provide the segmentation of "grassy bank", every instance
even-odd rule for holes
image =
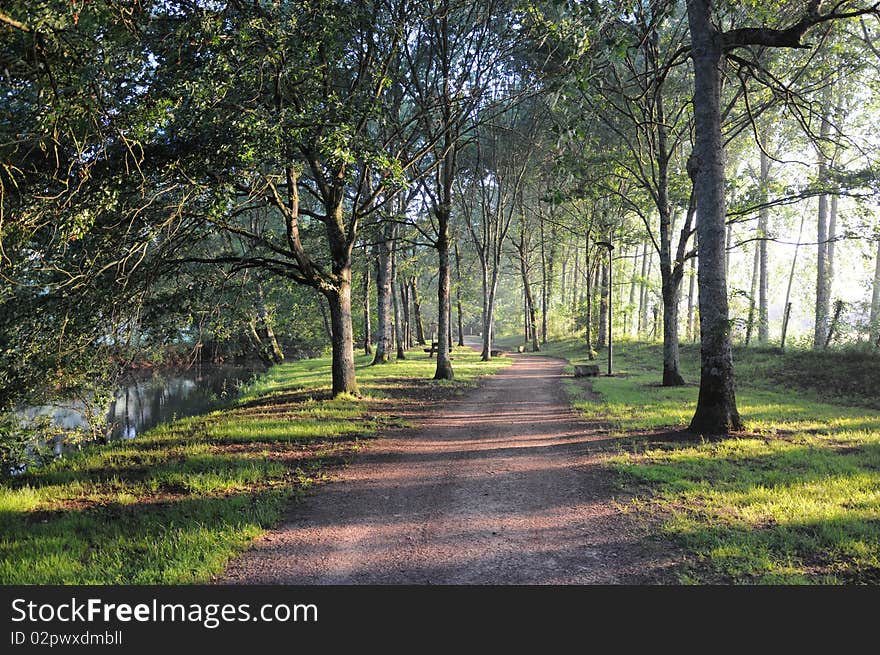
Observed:
[[[697,394],[699,348],[688,346],[682,350],[683,373],[689,385],[678,388],[659,387],[661,352],[658,344],[623,343],[615,350],[616,377],[568,381],[571,402],[585,417],[603,422],[619,440],[619,452],[607,463],[619,474],[620,483],[636,496],[630,509],[660,523],[662,530],[692,555],[677,573],[683,583],[880,583],[880,361],[869,354],[790,352],[783,355],[766,350],[742,349],[735,351],[738,407],[747,423],[747,432],[722,442],[687,441],[674,431],[685,428],[694,411]],[[580,362],[587,353],[574,341],[550,343],[545,352]]]
[[[278,522],[285,506],[324,479],[363,445],[362,440],[402,420],[395,414],[408,402],[450,396],[476,384],[477,377],[509,364],[509,359],[482,364],[475,353],[460,348],[455,354],[455,382],[431,382],[435,361],[419,350],[410,353],[407,360],[371,368],[366,357],[358,357],[358,377],[363,398],[329,399],[330,357],[300,361],[275,367],[248,387],[229,407],[208,415],[184,419],[152,430],[134,440],[92,447],[0,485],[0,584],[175,584],[201,582],[222,571],[228,560],[268,527]]]

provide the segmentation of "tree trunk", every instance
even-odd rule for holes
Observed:
[[[657,205],[660,219],[659,226],[660,245],[659,253],[662,290],[661,295],[663,306],[663,372],[662,385],[667,386],[678,386],[684,384],[679,367],[678,319],[682,270],[683,261],[673,262],[672,234],[674,230],[674,217],[669,198],[669,168],[670,156],[668,138],[668,128],[665,117],[662,87],[657,86],[654,95],[654,110],[656,123],[657,145],[656,161],[657,173]],[[651,30],[651,45],[656,49],[658,45],[658,34],[656,29]],[[683,255],[687,234],[686,230],[681,234],[679,247]]]
[[[753,260],[753,267],[750,292],[749,301],[749,310],[747,318],[745,340],[746,345],[750,344],[753,327],[755,323],[755,314],[757,306],[758,280],[760,273],[760,253],[759,242],[755,241],[755,250]]]
[[[827,195],[819,196],[819,205],[817,227],[817,273],[814,336],[814,348],[822,348],[827,334],[828,317],[830,306],[830,291],[828,281],[827,236]]]
[[[373,365],[390,362],[393,336],[392,332],[392,251],[395,226],[390,222],[384,227],[382,237],[377,245],[377,320],[376,349],[373,361]]]
[[[413,307],[415,326],[415,334],[418,345],[425,345],[426,341],[421,310],[421,300],[418,292],[417,279],[414,274],[410,279],[410,284]]]
[[[563,249],[561,264],[561,295],[560,293],[563,306],[567,297],[566,289],[567,277],[567,265],[568,255],[567,248]]]
[[[789,318],[790,318],[791,303],[790,301],[793,282],[795,275],[799,250],[802,238],[806,215],[806,212],[802,212],[797,241],[790,271],[784,305],[784,314],[781,338],[781,348],[784,349],[786,338]]]
[[[814,349],[823,348],[827,337],[830,306],[830,266],[828,254],[829,246],[828,239],[829,235],[828,222],[828,195],[820,195],[819,200],[817,223],[817,269],[816,300],[814,334]],[[828,162],[821,148],[826,146],[831,127],[828,118],[831,102],[831,86],[826,86],[823,92],[820,131],[821,144],[819,148],[818,179],[820,185],[826,184],[828,180]]]
[[[544,222],[543,213],[539,212],[538,218],[539,224],[540,253],[541,275],[541,300],[542,322],[542,334],[541,339],[542,343],[546,343],[547,325],[547,316],[546,318],[547,306],[548,272],[547,265],[547,256],[545,239]]]
[[[284,359],[284,355],[279,346],[272,327],[271,320],[264,298],[262,285],[258,285],[259,298],[256,315],[252,315],[249,321],[249,327],[248,336],[256,349],[259,357],[265,364],[270,365],[281,363]]]
[[[483,352],[481,358],[484,361],[491,359],[492,346],[494,338],[494,313],[496,300],[497,284],[497,279],[494,274],[489,284],[489,288],[488,297],[486,301],[487,305],[485,315],[483,339]]]
[[[461,261],[457,241],[454,246],[454,251],[456,263],[456,276],[457,280],[456,289],[457,319],[458,337],[458,345],[464,347],[464,336],[462,312],[461,291],[462,282],[461,271]]]
[[[644,272],[641,290],[639,327],[639,334],[647,332],[649,323],[649,316],[648,318],[650,295],[650,288],[649,284],[653,263],[653,250],[646,242],[645,247],[645,257],[646,267],[642,267]]]
[[[491,354],[493,349],[492,344],[494,337],[494,323],[502,241],[503,237],[503,230],[501,235],[495,234],[494,238],[490,238],[483,250],[475,237],[474,241],[480,253],[480,259],[482,271],[483,311],[483,334],[481,360],[486,361],[491,360]],[[501,221],[500,212],[495,220]]]
[[[268,366],[273,364],[272,357],[268,354],[268,350],[264,345],[257,329],[257,317],[252,315],[248,323],[247,335],[260,360]]]
[[[687,317],[687,328],[686,337],[688,342],[692,342],[696,339],[695,328],[695,317],[694,313],[695,309],[696,263],[696,256],[690,261],[689,285],[688,294]]]
[[[838,211],[838,198],[835,194],[830,197],[829,209],[828,236],[827,258],[828,278],[827,283],[828,287],[829,299],[832,294],[835,276],[835,260],[836,230]]]
[[[683,265],[679,263],[673,266],[671,259],[671,254],[666,254],[666,262],[661,262],[662,282],[661,295],[663,307],[663,369],[662,386],[680,386],[686,383],[680,373],[679,346],[679,308],[681,292],[681,283],[683,275]]]
[[[422,346],[426,344],[427,338],[422,313],[422,302],[419,293],[417,277],[413,275],[410,279],[410,295],[412,299],[412,306],[414,326],[414,336],[417,345]]]
[[[645,323],[646,309],[645,305],[646,295],[646,279],[647,271],[648,245],[644,242],[642,250],[642,259],[641,274],[639,284],[639,300],[635,323],[636,325],[636,335],[639,339],[642,336]]]
[[[550,301],[553,290],[554,268],[557,245],[557,228],[551,227],[550,233],[550,245],[548,253],[545,244],[545,238],[543,214],[540,214],[541,256],[542,267],[541,312],[541,343],[546,344],[548,339],[548,318]],[[551,211],[551,219],[554,217]]]
[[[607,267],[604,262],[600,259],[598,264],[600,283],[600,299],[598,329],[597,341],[596,344],[597,348],[605,348],[607,345],[607,332],[609,301],[609,295],[608,272]]]
[[[532,347],[533,352],[540,352],[540,346],[538,336],[536,320],[536,311],[534,301],[531,296],[531,292],[527,284],[527,308],[531,335]]]
[[[673,264],[671,249],[671,219],[661,219],[661,296],[663,307],[663,369],[662,386],[682,386],[685,382],[680,373],[679,350],[679,307],[681,291],[681,283],[683,275],[683,264],[680,262]],[[665,198],[665,193],[660,196]]]
[[[833,315],[826,338],[823,348],[827,349],[829,347],[838,331],[840,318],[845,303],[841,300],[837,300],[835,303],[835,307]]]
[[[372,262],[367,257],[364,275],[363,294],[362,304],[363,310],[364,338],[363,346],[365,355],[372,354],[371,316],[370,307],[371,279]],[[365,259],[366,257],[366,246],[365,249]]]
[[[589,246],[587,246],[585,250],[585,255],[583,268],[581,270],[581,275],[580,279],[575,281],[575,286],[579,291],[576,306],[576,311],[583,307],[585,298],[585,291],[589,281],[590,260],[589,253]]]
[[[406,326],[402,320],[402,313],[400,307],[400,301],[397,280],[397,271],[396,252],[392,251],[391,291],[395,330],[394,330],[397,353],[397,359],[406,359],[405,352]]]
[[[792,305],[790,302],[786,302],[784,309],[782,323],[780,344],[780,348],[783,352],[786,344],[787,332],[790,316]]]
[[[413,347],[413,333],[411,319],[412,319],[411,304],[410,287],[407,279],[398,283],[399,294],[402,303],[403,321],[405,328],[404,348],[409,349]]]
[[[439,263],[438,268],[438,332],[437,361],[434,379],[441,380],[450,380],[455,377],[450,358],[449,328],[450,304],[450,273],[449,250],[449,209],[452,204],[445,203],[436,212],[438,220],[438,237],[436,245]]]
[[[662,386],[680,386],[686,384],[680,373],[679,344],[679,309],[681,289],[681,268],[674,272],[668,282],[663,288],[663,371]]]
[[[447,323],[448,329],[448,345],[450,352],[453,350],[452,314],[452,308],[451,297],[450,300],[449,311]],[[494,330],[494,324],[493,327]]]
[[[481,271],[482,310],[481,315],[481,346],[482,344],[481,357],[481,361],[487,361],[491,358],[490,347],[489,310],[489,279],[488,274],[487,261],[484,255],[480,255]]]
[[[270,363],[277,364],[284,362],[284,354],[279,345],[272,325],[272,318],[268,310],[265,299],[263,285],[258,283],[259,311],[259,318],[262,325],[265,338],[268,342],[267,355]]]
[[[621,326],[620,334],[625,334],[625,328],[627,317],[626,305],[623,301],[623,292],[618,294],[616,310],[617,314],[616,322]],[[621,278],[625,278],[623,271],[628,258],[628,254],[625,246],[622,246],[619,252],[618,259],[620,263],[618,267],[618,273]],[[615,323],[613,298],[614,290],[613,274],[610,282],[611,289],[610,293],[612,297],[610,304],[611,321]],[[618,287],[625,288],[627,283],[623,280],[616,283]],[[611,273],[614,273],[613,268]]]
[[[351,294],[351,268],[349,264],[337,273],[337,290],[325,293],[330,310],[332,330],[332,392],[334,396],[345,393],[352,394],[357,394],[358,390],[356,382],[354,360],[354,337],[352,323]]]
[[[872,342],[877,343],[880,338],[880,235],[878,235],[877,242],[877,252],[875,268],[870,319],[870,337]]]
[[[760,211],[758,224],[759,272],[758,315],[758,341],[764,346],[769,340],[769,311],[768,288],[768,246],[767,239],[769,228],[769,207],[764,206]],[[769,172],[770,165],[768,156],[761,150],[761,192],[762,200],[766,204],[769,198],[768,186],[770,181]]]
[[[593,292],[591,284],[586,284],[586,299],[585,297],[586,309],[585,344],[587,349],[588,357],[591,361],[595,358],[592,340],[592,325],[593,303]]]
[[[273,329],[270,317],[266,314],[264,317],[264,323],[268,341],[269,340],[273,363],[278,364],[284,362],[284,353],[280,347]]]
[[[692,47],[691,54],[694,70],[694,150],[688,162],[688,170],[694,182],[694,189],[699,218],[697,223],[699,267],[698,272],[701,339],[701,373],[699,397],[695,414],[690,424],[690,431],[705,435],[727,435],[732,430],[742,429],[742,422],[736,407],[725,264],[725,225],[726,221],[724,156],[720,109],[722,53],[720,36],[714,25],[708,0],[686,0]]]
[[[528,248],[524,230],[520,232],[520,241],[516,246],[519,254],[520,268],[523,288],[525,323],[525,330],[526,340],[531,340],[532,352],[540,352],[537,328],[535,304],[529,280],[530,269],[528,259]]]
[[[317,303],[321,313],[324,330],[327,337],[332,343],[333,339],[333,329],[327,314],[327,308],[324,301],[320,295],[317,298]]]
[[[639,286],[639,279],[638,274],[639,260],[638,247],[637,243],[634,249],[633,262],[628,302],[628,313],[624,325],[625,332],[628,334],[637,334],[637,326],[638,308],[636,304],[636,291]]]

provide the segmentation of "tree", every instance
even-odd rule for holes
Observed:
[[[526,334],[531,338],[531,347],[533,352],[539,352],[540,348],[536,317],[536,307],[530,279],[531,273],[531,266],[530,253],[534,251],[531,240],[533,225],[531,225],[524,206],[520,199],[518,206],[519,229],[516,238],[510,235],[510,241],[514,248],[522,282],[524,297],[526,324]]]
[[[517,203],[521,201],[522,184],[531,158],[531,148],[524,146],[522,137],[517,134],[516,111],[511,109],[504,116],[506,125],[488,124],[476,129],[474,158],[470,166],[467,189],[459,184],[458,197],[462,216],[480,263],[482,292],[482,361],[491,359],[496,296],[503,250],[515,213]]]
[[[690,137],[691,126],[682,70],[685,31],[676,15],[678,9],[676,3],[658,2],[636,5],[632,14],[606,22],[603,39],[588,61],[586,83],[579,96],[591,110],[588,120],[601,121],[615,136],[620,145],[608,151],[621,173],[640,187],[647,196],[659,219],[655,230],[648,211],[629,192],[620,194],[620,200],[641,217],[651,242],[659,256],[664,329],[663,386],[684,385],[679,369],[679,307],[686,260],[694,254],[687,249],[693,230],[694,208],[690,198],[689,184],[679,156]],[[674,226],[677,214],[683,217],[677,244],[674,238]],[[609,193],[617,193],[614,180],[605,183]]]
[[[725,207],[724,147],[721,134],[722,120],[721,105],[722,59],[734,50],[750,46],[804,48],[802,39],[810,28],[825,22],[879,12],[875,6],[857,2],[837,2],[824,11],[822,0],[812,0],[798,7],[796,18],[783,27],[746,27],[724,30],[720,29],[714,0],[686,0],[694,76],[694,149],[687,165],[693,182],[698,213],[699,268],[698,272],[701,345],[701,381],[697,408],[689,428],[694,432],[709,435],[724,435],[743,426],[736,406],[726,278],[724,266],[726,212]]]
[[[817,223],[817,264],[816,303],[814,333],[814,348],[819,349],[824,348],[828,336],[832,277],[830,242],[834,235],[829,224],[829,197],[825,193],[819,197]],[[829,83],[823,91],[820,124],[819,143],[817,143],[818,157],[818,180],[820,185],[828,185],[828,166],[833,164],[825,153],[831,130],[830,118],[833,88]]]
[[[373,259],[367,256],[368,249],[365,244],[364,251],[363,295],[362,299],[363,323],[364,336],[363,345],[365,355],[372,355],[372,350],[371,311],[370,307],[371,285]]]
[[[540,253],[541,273],[541,343],[546,345],[548,338],[548,318],[554,286],[555,270],[555,265],[557,257],[559,228],[555,220],[552,203],[540,203],[536,210],[539,220]],[[545,216],[543,204],[549,204],[548,212],[549,216]]]
[[[377,341],[373,364],[380,364],[389,362],[391,358],[392,342],[392,295],[393,251],[397,226],[396,222],[388,221],[383,225],[380,237],[375,246],[375,256],[377,264],[376,286],[377,290]]]
[[[187,218],[212,230],[226,230],[248,244],[244,252],[223,252],[185,260],[212,265],[259,267],[316,289],[328,302],[333,349],[332,393],[356,393],[351,300],[352,254],[362,221],[385,210],[405,181],[406,173],[431,144],[415,145],[416,125],[412,115],[400,116],[401,89],[389,82],[399,56],[407,4],[388,2],[346,3],[324,0],[315,3],[229,4],[192,11],[162,4],[150,28],[150,47],[159,63],[148,93],[169,99],[181,98],[154,138],[168,140],[167,146],[185,154],[174,162],[174,172],[181,171],[203,201],[204,208],[188,210]],[[236,217],[256,206],[270,206],[274,221],[259,232],[243,229]]]
[[[880,345],[880,235],[877,236],[877,250],[875,266],[875,272],[872,287],[872,297],[870,315],[870,329],[869,333],[871,341],[876,345]]]
[[[758,339],[761,344],[767,344],[769,337],[768,264],[767,238],[769,234],[769,206],[763,206],[760,210],[757,230],[758,242],[758,265],[759,271],[758,294]],[[770,161],[766,153],[763,149],[760,154],[760,187],[762,202],[767,203],[769,194],[768,189],[770,181]]]
[[[120,337],[130,331],[132,322],[115,310],[115,303],[128,304],[136,315],[143,297],[145,277],[124,283],[118,273],[131,265],[126,248],[114,249],[110,233],[131,239],[130,223],[116,210],[129,191],[119,171],[133,162],[132,144],[118,128],[129,121],[135,123],[143,117],[129,86],[140,77],[143,65],[131,19],[142,11],[99,0],[81,8],[60,3],[38,3],[10,0],[0,11],[0,198],[0,412],[28,399],[34,401],[100,379],[112,380],[117,367],[110,357]]]
[[[486,117],[489,106],[504,105],[510,96],[518,92],[517,77],[510,68],[511,53],[518,45],[516,20],[512,20],[511,8],[500,0],[472,4],[461,0],[431,0],[420,5],[409,26],[407,38],[403,39],[407,93],[420,110],[419,124],[424,139],[430,143],[430,154],[425,161],[433,173],[424,180],[421,188],[430,206],[433,219],[433,243],[438,255],[438,339],[435,379],[453,379],[454,373],[450,357],[451,277],[450,255],[453,196],[460,152],[470,138],[475,125],[474,114],[479,113]]]

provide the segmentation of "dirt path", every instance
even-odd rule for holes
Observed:
[[[561,384],[564,361],[548,357],[518,356],[513,364],[459,400],[428,409],[415,426],[378,440],[333,482],[320,488],[302,503],[292,508],[284,524],[258,541],[230,566],[222,583],[337,584],[576,584],[637,583],[656,580],[669,562],[661,544],[619,509],[608,473],[597,465],[604,434],[577,419],[569,410]]]

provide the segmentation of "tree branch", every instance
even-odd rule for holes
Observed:
[[[812,48],[809,44],[803,44],[801,40],[806,32],[811,28],[822,23],[841,19],[858,17],[870,14],[876,15],[880,14],[880,3],[876,3],[869,6],[849,11],[839,11],[844,2],[839,2],[827,13],[820,13],[821,0],[811,0],[806,10],[799,20],[787,28],[783,29],[776,29],[763,27],[734,29],[720,34],[722,48],[725,52],[740,47],[755,45],[759,46],[804,49]]]

